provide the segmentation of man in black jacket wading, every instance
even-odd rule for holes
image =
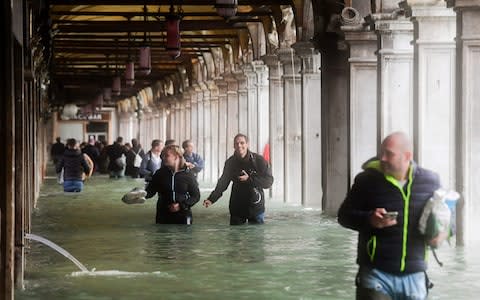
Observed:
[[[381,152],[378,159],[372,159],[365,163],[363,167],[364,171],[357,175],[353,184],[338,212],[338,220],[341,225],[359,232],[358,238],[357,259],[359,270],[356,280],[357,289],[356,294],[356,299],[366,300],[373,299],[427,299],[426,276],[425,271],[427,267],[425,254],[427,242],[418,230],[418,222],[424,206],[435,190],[440,187],[439,178],[437,174],[416,165],[412,160],[413,155],[411,143],[406,135],[400,132],[395,132],[385,138],[381,146]]]
[[[231,180],[233,183],[229,207],[231,216],[230,221],[230,225],[239,225],[247,222],[257,224],[264,224],[265,200],[263,189],[270,188],[273,182],[273,178],[270,167],[267,162],[261,155],[251,152],[248,148],[248,136],[241,134],[237,134],[234,139],[234,146],[235,152],[225,163],[223,172],[217,183],[216,188],[204,202],[204,206],[207,208],[218,200],[226,190]]]

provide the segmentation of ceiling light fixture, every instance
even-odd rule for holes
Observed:
[[[216,8],[218,15],[219,15],[227,19],[233,17],[237,13],[238,1],[236,0],[216,0],[215,8]]]
[[[171,5],[169,13],[166,17],[166,32],[167,36],[166,49],[169,56],[173,59],[175,59],[179,57],[181,53],[180,28],[180,22],[182,18],[182,12],[181,5],[176,13],[175,13],[173,5]]]
[[[147,42],[147,35],[146,28],[148,28],[147,19],[147,14],[148,12],[146,4],[144,6],[144,16],[145,28],[143,45],[140,47],[139,52],[139,64],[138,73],[142,75],[149,75],[151,72],[151,51],[150,47]]]

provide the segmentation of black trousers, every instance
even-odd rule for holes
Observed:
[[[181,211],[173,213],[170,212],[160,211],[157,210],[156,219],[156,223],[159,224],[185,224],[189,225],[193,223],[193,221],[192,214],[190,210],[186,211]]]

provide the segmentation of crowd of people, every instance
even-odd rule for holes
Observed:
[[[429,240],[417,230],[419,219],[427,202],[440,187],[439,175],[417,165],[413,160],[413,149],[411,141],[403,132],[389,134],[382,142],[379,155],[366,162],[363,166],[364,171],[358,174],[338,212],[338,221],[342,226],[358,231],[357,261],[359,268],[356,278],[356,299],[426,299],[431,284],[426,275],[426,255],[427,246],[437,247],[438,237]],[[106,165],[111,178],[130,176],[134,178],[144,178],[146,183],[146,198],[151,198],[158,194],[156,214],[156,224],[192,224],[193,219],[191,209],[200,199],[197,177],[204,167],[204,161],[194,150],[194,143],[187,139],[180,148],[174,140],[153,140],[149,151],[145,153],[138,141],[133,139],[131,144],[124,144],[120,136],[112,145],[99,147],[92,140],[79,146],[74,139],[68,139],[66,148],[62,147],[60,140],[52,147],[52,157],[59,173],[63,168],[64,191],[82,191],[82,173],[91,174],[93,169],[102,172],[102,166]],[[264,190],[272,186],[273,178],[269,164],[262,155],[250,151],[248,136],[238,133],[234,139],[234,154],[226,160],[223,171],[213,191],[202,203],[207,209],[220,198],[231,182],[233,183],[229,206],[231,226],[247,223],[264,224],[265,200]]]
[[[75,139],[68,139],[66,148],[61,142],[59,137],[51,149],[52,158],[56,166],[56,171],[62,182],[65,192],[80,192],[83,188],[83,182],[94,173],[109,174],[110,179],[118,179],[127,176],[134,178],[143,178],[145,182],[146,198],[151,198],[158,194],[156,223],[169,224],[192,224],[192,218],[191,207],[200,200],[200,193],[197,180],[198,174],[204,169],[205,163],[202,157],[194,151],[194,143],[190,140],[183,141],[180,148],[175,140],[171,139],[164,141],[156,139],[151,142],[151,148],[146,153],[136,139],[132,139],[131,143],[123,143],[123,137],[118,137],[114,143],[106,146],[104,141],[96,141],[92,138],[79,145]],[[260,155],[249,151],[249,138],[243,134],[238,134],[234,139],[234,154],[226,161],[223,172],[215,189],[208,198],[203,201],[203,205],[208,208],[220,198],[230,183],[234,182],[230,201],[230,224],[235,225],[247,223],[264,224],[265,198],[263,190],[271,187],[273,179],[268,162]]]

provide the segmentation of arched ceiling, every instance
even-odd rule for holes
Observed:
[[[126,89],[122,83],[122,95],[117,98],[129,97],[145,86],[152,86],[157,81],[177,72],[181,68],[191,71],[191,65],[197,63],[204,53],[212,53],[212,49],[220,49],[219,53],[225,53],[225,49],[232,47],[234,59],[238,59],[240,53],[246,53],[256,47],[255,41],[250,40],[256,36],[263,36],[276,27],[281,30],[282,8],[290,6],[295,13],[296,23],[305,26],[302,21],[304,0],[238,0],[238,14],[227,20],[218,15],[215,8],[215,0],[77,0],[49,0],[49,13],[51,24],[51,37],[52,53],[50,75],[51,83],[62,91],[57,98],[59,102],[81,102],[90,100],[98,90],[109,85],[116,69],[122,75],[129,53],[134,61],[138,61],[138,48],[143,44],[145,32],[152,51],[152,71],[150,75],[140,76],[136,74],[135,85]],[[174,60],[169,57],[165,50],[166,35],[165,30],[165,17],[169,10],[171,4],[177,9],[181,6],[183,18],[180,24],[182,55]],[[253,24],[260,24],[267,32],[263,35],[252,35],[248,28]],[[143,12],[146,4],[147,13]]]

